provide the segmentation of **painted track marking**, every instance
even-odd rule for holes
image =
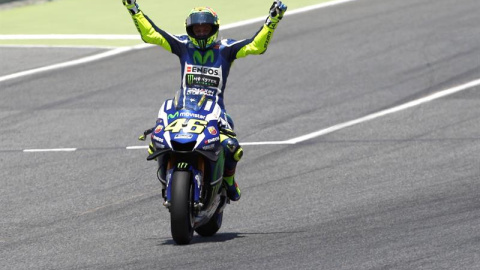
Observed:
[[[41,152],[72,152],[77,150],[77,148],[56,148],[52,149],[25,149],[22,151],[26,153]]]
[[[42,72],[63,68],[78,65],[95,61],[101,59],[133,50],[140,49],[144,48],[146,46],[143,44],[131,47],[118,48],[104,52],[99,54],[86,57],[75,60],[43,67],[29,70],[16,73],[0,77],[0,82],[22,77]]]
[[[425,97],[418,99],[387,109],[367,115],[363,117],[342,123],[323,129],[304,135],[283,141],[250,142],[245,142],[241,143],[242,146],[261,145],[291,145],[310,140],[343,129],[378,118],[414,107],[422,104],[466,90],[467,90],[480,85],[480,79],[478,79],[449,89],[448,89],[437,92]],[[131,146],[126,149],[145,149],[149,146]]]
[[[250,142],[245,142],[241,143],[242,146],[267,145],[291,145],[310,140],[343,129],[362,123],[366,122],[388,115],[398,112],[432,101],[466,90],[479,86],[480,86],[480,79],[478,79],[473,81],[451,88],[434,93],[428,96],[405,103],[394,107],[370,114],[360,118],[345,122],[323,129],[304,135],[287,140],[281,141]],[[26,149],[22,152],[72,152],[77,150],[77,148],[59,148],[55,149]],[[131,150],[147,149],[149,146],[127,146],[126,149]]]

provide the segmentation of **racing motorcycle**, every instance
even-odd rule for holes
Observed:
[[[145,131],[139,139],[144,140],[150,133],[154,152],[148,156],[146,160],[156,160],[158,164],[157,176],[163,186],[162,196],[165,200],[163,204],[170,212],[172,238],[178,244],[189,244],[193,237],[194,231],[203,236],[213,236],[222,226],[223,210],[229,201],[223,183],[223,176],[225,156],[223,148],[220,142],[220,134],[232,132],[222,127],[220,106],[205,95],[196,95],[186,99],[184,104],[178,104],[177,98],[166,100],[161,107],[158,116],[155,127]]]

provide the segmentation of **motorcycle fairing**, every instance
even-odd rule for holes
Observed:
[[[172,192],[171,190],[174,171],[190,171],[194,204],[200,206],[195,216],[195,226],[199,226],[207,222],[214,214],[222,211],[226,202],[225,192],[222,188],[223,173],[225,157],[220,141],[220,126],[222,111],[219,105],[204,96],[191,97],[183,107],[178,107],[174,99],[166,100],[160,108],[155,128],[151,135],[151,140],[157,150],[146,159],[150,160],[156,159],[159,164],[158,179],[166,185],[165,196],[166,204],[171,201]]]

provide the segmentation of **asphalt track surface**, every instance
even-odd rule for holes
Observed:
[[[1,194],[0,269],[480,269],[480,95],[478,87],[294,145],[245,146],[245,156],[238,167],[238,180],[243,192],[242,200],[226,207],[223,226],[216,236],[209,238],[195,236],[190,246],[176,246],[170,238],[169,212],[162,206],[154,165],[145,160],[146,150],[125,150],[126,146],[143,145],[135,140],[139,133],[153,124],[161,101],[172,96],[179,83],[178,59],[158,47],[130,52],[87,64],[29,76],[0,83],[0,172]],[[278,28],[266,55],[238,60],[232,70],[226,95],[227,108],[235,120],[239,139],[244,142],[281,141],[312,132],[480,78],[480,2],[476,0],[406,0],[402,1],[361,0],[351,3],[287,17]],[[49,59],[32,57],[30,62],[17,60],[36,51],[0,48],[3,65],[14,71],[46,65]],[[99,51],[49,49],[48,53],[60,61],[73,56],[94,54]],[[259,24],[225,31],[221,35],[239,39],[252,36]],[[76,152],[24,153],[21,149],[76,147]]]

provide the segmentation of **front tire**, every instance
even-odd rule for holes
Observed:
[[[190,178],[191,176],[190,172],[184,171],[177,171],[172,175],[171,200],[170,212],[171,218],[171,232],[173,240],[178,244],[181,245],[189,244],[193,237],[194,227],[194,222],[192,192],[192,186]]]

